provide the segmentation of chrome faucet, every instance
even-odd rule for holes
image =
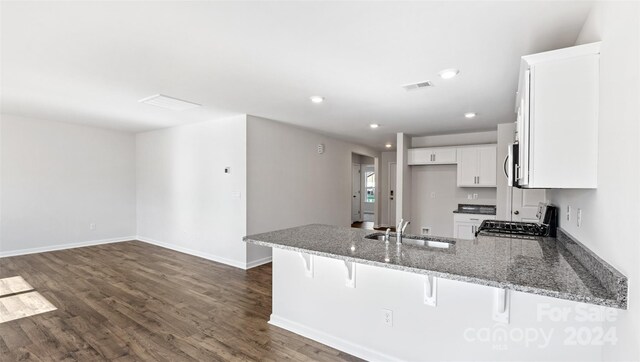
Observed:
[[[385,238],[385,243],[387,243],[388,245],[390,238],[390,230],[392,229],[388,228],[386,229]]]
[[[397,245],[400,245],[402,242],[403,233],[410,222],[408,221],[405,222],[404,219],[401,219],[397,227],[396,231]]]

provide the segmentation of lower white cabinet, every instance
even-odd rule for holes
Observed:
[[[496,219],[495,215],[477,214],[466,214],[454,213],[454,229],[453,233],[455,238],[464,239],[475,239],[475,234],[481,224],[483,220],[494,220]]]

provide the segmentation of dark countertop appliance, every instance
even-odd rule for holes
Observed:
[[[558,208],[552,205],[544,203],[540,203],[537,211],[538,222],[518,222],[498,220],[487,220],[483,221],[475,235],[488,235],[502,237],[531,238],[534,237],[556,237],[558,218]]]

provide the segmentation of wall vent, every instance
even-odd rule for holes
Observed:
[[[427,81],[420,82],[411,84],[407,84],[402,86],[406,91],[410,91],[415,90],[432,87],[435,85],[432,82],[427,80]]]
[[[202,105],[195,103],[167,96],[161,94],[157,94],[152,96],[141,99],[139,102],[155,106],[177,111],[181,111],[199,107]]]

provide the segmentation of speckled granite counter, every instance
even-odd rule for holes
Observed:
[[[334,258],[382,267],[506,289],[616,308],[626,309],[627,281],[625,277],[581,245],[565,236],[562,243],[553,238],[540,238],[536,240],[480,236],[474,240],[467,240],[432,237],[423,239],[450,242],[450,247],[444,248],[404,245],[397,248],[396,244],[364,238],[375,231],[315,224],[255,235],[247,236],[243,239],[249,243]]]
[[[466,214],[494,215],[496,215],[496,205],[486,205],[464,204],[458,204],[458,209],[454,210],[453,213]]]

